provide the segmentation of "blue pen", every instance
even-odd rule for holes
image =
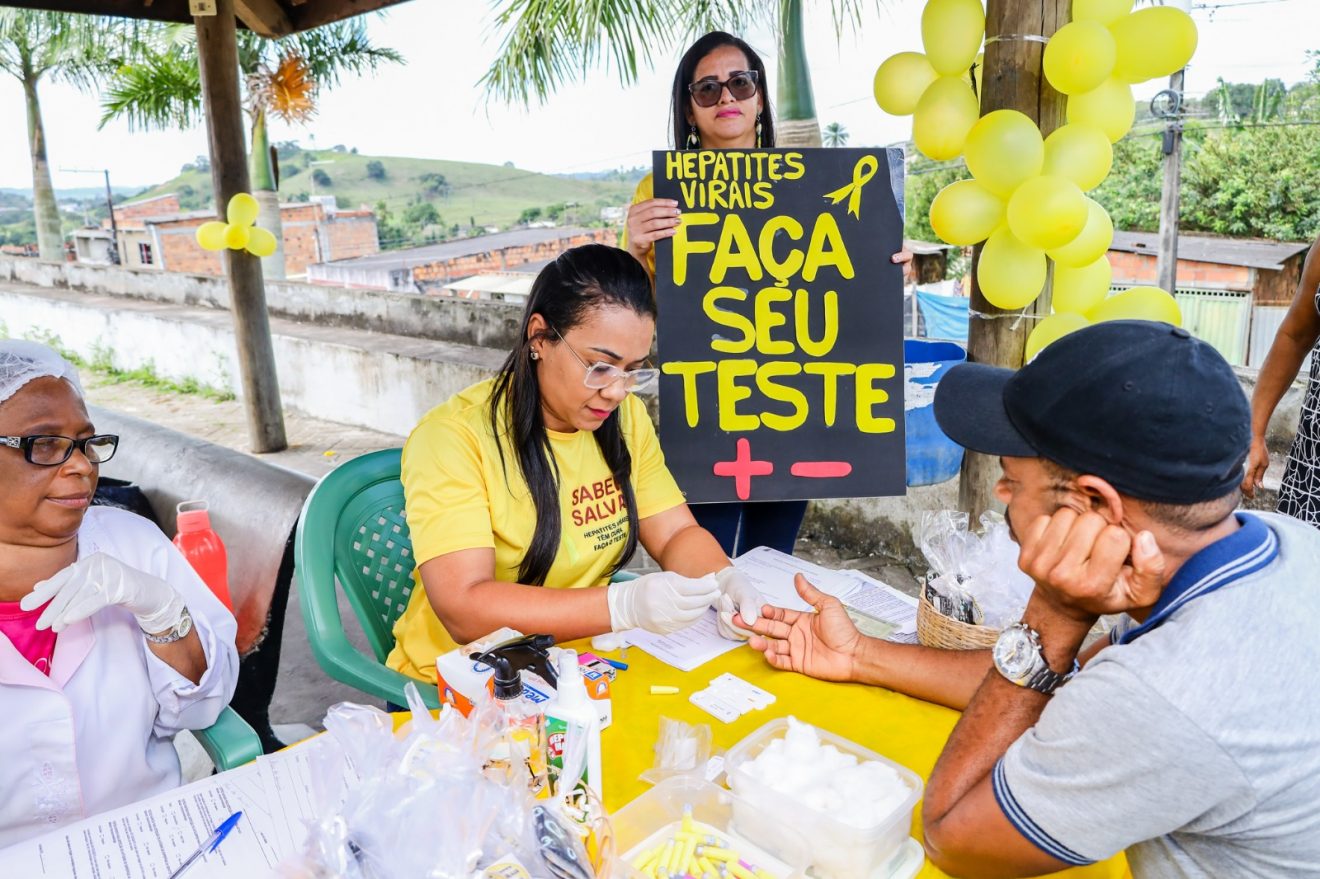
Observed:
[[[607,658],[603,657],[598,657],[604,662],[610,666],[618,670],[628,670],[628,664]]]
[[[242,816],[242,811],[238,811],[225,820],[175,871],[171,873],[168,879],[177,879],[181,876],[200,858],[214,851],[219,845],[234,828]]]

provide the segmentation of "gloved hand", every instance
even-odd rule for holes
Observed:
[[[730,640],[747,640],[752,633],[733,624],[732,619],[735,613],[741,614],[743,621],[750,625],[757,620],[762,606],[765,602],[763,596],[743,573],[731,565],[718,572],[715,576],[720,588],[720,594],[715,604],[718,615],[717,627],[721,635]]]
[[[50,628],[59,633],[72,623],[85,619],[105,607],[118,605],[132,611],[144,633],[157,634],[171,629],[179,623],[185,606],[182,598],[171,585],[151,575],[130,567],[99,551],[79,561],[36,585],[31,593],[21,599],[19,607],[27,612],[49,602],[35,624],[38,629]]]
[[[693,579],[672,572],[663,571],[647,574],[632,580],[612,583],[606,588],[612,632],[638,628],[659,634],[668,634],[686,627],[699,619],[719,596],[719,587],[714,575]]]

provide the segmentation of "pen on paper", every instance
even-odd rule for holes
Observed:
[[[197,860],[215,850],[237,824],[243,813],[239,810],[225,820],[175,871],[171,873],[168,879],[177,879],[185,873]]]

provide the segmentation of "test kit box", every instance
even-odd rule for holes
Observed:
[[[493,694],[494,684],[494,670],[492,666],[469,657],[475,653],[482,653],[505,642],[522,637],[522,633],[504,626],[482,638],[441,655],[436,660],[438,694],[440,701],[456,707],[466,716],[471,712],[482,689]],[[610,700],[610,675],[601,671],[597,662],[580,662],[588,694],[596,705],[603,729],[612,721],[612,708]],[[539,705],[550,704],[555,698],[555,688],[538,675],[528,670],[521,670],[525,697]],[[558,648],[551,648],[551,663],[557,660]]]

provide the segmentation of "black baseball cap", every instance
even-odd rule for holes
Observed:
[[[1130,497],[1162,503],[1191,504],[1224,496],[1241,483],[1250,437],[1250,406],[1230,365],[1212,346],[1169,324],[1149,321],[1111,321],[1075,331],[1047,346],[1033,361],[1017,371],[968,362],[952,368],[938,381],[934,401],[935,419],[948,437],[968,449],[996,456],[1044,458],[1081,473],[1099,476]]]

